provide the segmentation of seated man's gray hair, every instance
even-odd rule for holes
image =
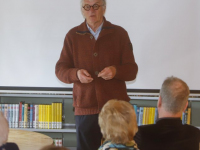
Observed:
[[[160,96],[162,100],[163,105],[166,111],[170,112],[174,114],[175,114],[183,110],[188,100],[189,95],[190,93],[188,85],[182,80],[176,77],[171,76],[173,77],[168,77],[163,83],[160,92]]]

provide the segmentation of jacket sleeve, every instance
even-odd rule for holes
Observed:
[[[69,33],[68,33],[65,38],[63,48],[61,52],[60,57],[57,63],[56,64],[55,71],[57,78],[61,81],[65,83],[73,83],[79,81],[77,74],[78,68],[75,68],[74,65],[73,54],[72,43],[70,42],[70,38]]]
[[[137,144],[138,148],[140,148],[142,143],[141,144],[142,140],[139,130],[134,137],[134,140]]]
[[[116,73],[115,78],[121,80],[126,81],[130,81],[135,79],[138,71],[138,66],[135,61],[132,44],[130,40],[127,32],[125,30],[125,35],[124,32],[122,37],[121,35],[121,63],[122,64],[114,66],[116,67]]]

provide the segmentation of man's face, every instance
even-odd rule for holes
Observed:
[[[100,23],[102,22],[105,11],[106,10],[102,7],[104,6],[100,6],[98,10],[94,10],[92,6],[89,11],[87,11],[83,8],[82,7],[83,16],[85,17],[88,24],[93,24]],[[83,6],[85,6],[87,4],[91,6],[95,5],[93,4],[103,5],[102,0],[84,0],[83,2]]]

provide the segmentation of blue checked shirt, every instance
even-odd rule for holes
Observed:
[[[96,41],[101,31],[103,24],[103,23],[100,25],[96,31],[95,33],[92,29],[91,29],[87,23],[86,23],[89,30],[92,35],[93,35]]]

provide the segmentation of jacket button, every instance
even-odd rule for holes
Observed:
[[[90,38],[93,39],[93,36],[91,34]]]
[[[94,52],[96,53],[92,54],[96,57],[98,56],[98,53]]]
[[[98,75],[100,73],[97,71],[95,71],[95,75]]]

